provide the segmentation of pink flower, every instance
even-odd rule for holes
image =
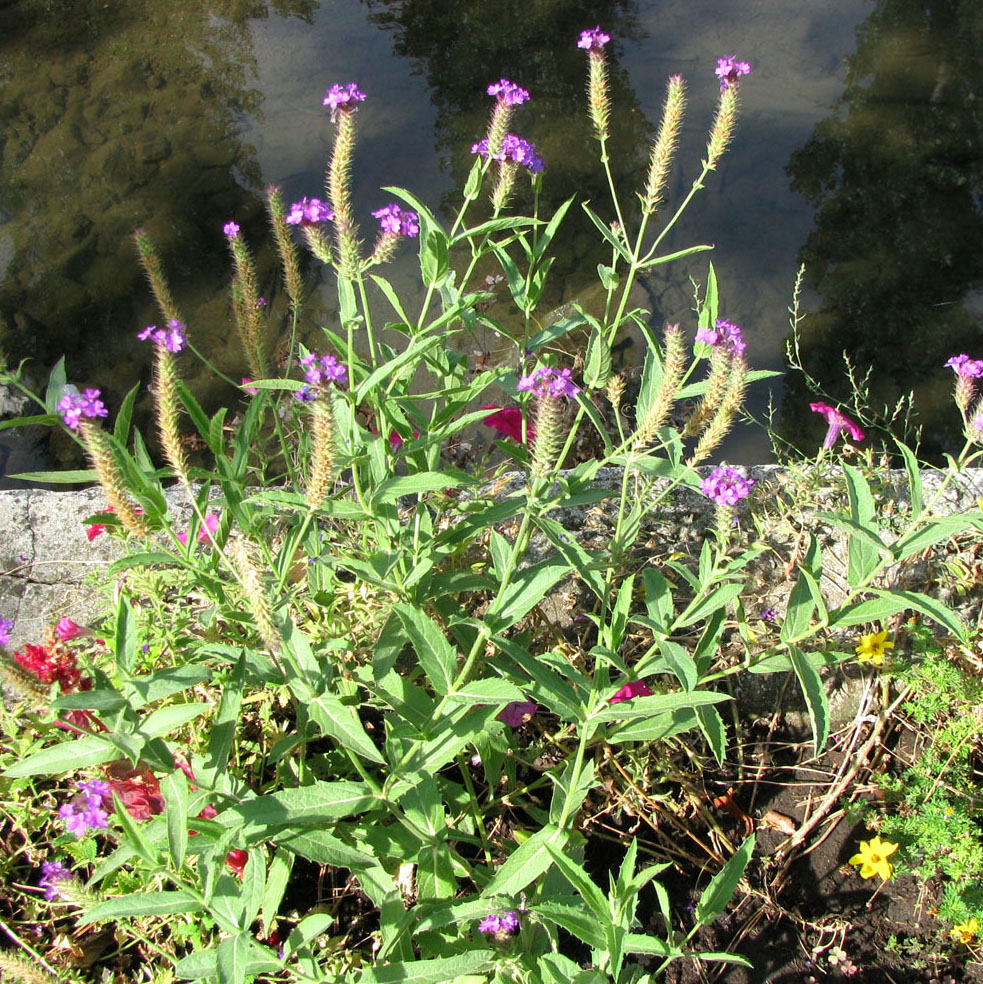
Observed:
[[[259,388],[248,385],[254,381],[251,377],[242,377],[241,382],[241,387],[250,395],[256,396],[260,392]]]
[[[482,422],[484,426],[490,427],[503,435],[511,438],[518,443],[522,443],[522,411],[519,407],[502,408],[492,404],[485,404],[481,408],[496,411],[486,416]],[[526,427],[527,438],[530,442],[535,439],[535,431],[530,423]]]
[[[609,699],[609,704],[614,704],[626,701],[636,697],[652,696],[653,691],[642,681],[635,681],[624,685]]]
[[[198,532],[197,541],[201,543],[207,542],[212,543],[212,535],[216,532],[219,522],[218,515],[209,513],[205,516],[203,524]],[[177,533],[177,538],[182,544],[186,546],[188,541],[188,531]]]
[[[537,713],[539,705],[531,701],[513,701],[506,705],[496,717],[496,719],[513,728],[518,728],[525,724]]]
[[[90,631],[80,626],[71,619],[67,617],[63,617],[58,622],[55,628],[55,634],[61,642],[66,642],[82,636],[91,635]]]
[[[98,523],[89,523],[86,533],[88,541],[91,542],[98,536],[105,532],[108,527],[104,524]],[[105,514],[109,514],[114,512],[113,506],[109,506],[98,515]],[[135,506],[134,511],[137,514],[144,514],[144,509]]]
[[[854,441],[862,441],[865,437],[863,430],[854,422],[834,408],[823,402],[810,403],[810,409],[824,416],[829,427],[823,443],[823,449],[830,449],[842,431],[846,430]]]

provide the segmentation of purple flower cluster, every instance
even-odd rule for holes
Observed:
[[[700,488],[703,494],[719,505],[732,506],[750,494],[751,488],[755,483],[753,479],[748,479],[735,469],[728,466],[718,466],[700,483]]]
[[[696,336],[696,341],[705,343],[714,347],[719,346],[732,350],[735,355],[742,356],[746,349],[746,344],[743,339],[741,328],[735,324],[723,319],[716,319],[714,327],[699,329]]]
[[[316,198],[309,198],[305,196],[298,202],[292,203],[284,221],[289,225],[311,226],[320,224],[334,219],[334,213],[327,204]]]
[[[763,621],[769,624],[776,625],[780,619],[780,614],[777,609],[770,607],[766,607],[760,611],[759,618]]]
[[[56,408],[62,415],[64,424],[71,430],[77,430],[81,417],[92,418],[108,416],[108,411],[100,398],[100,389],[87,388],[82,394],[75,392],[67,392],[63,395]]]
[[[300,364],[305,370],[305,378],[308,383],[295,393],[295,398],[301,402],[313,402],[316,398],[321,387],[331,383],[338,384],[344,383],[347,378],[347,370],[333,355],[318,356],[311,353],[300,358]]]
[[[503,138],[501,147],[498,153],[490,154],[488,140],[484,139],[472,145],[471,152],[484,157],[500,161],[510,161],[525,166],[532,174],[543,172],[545,166],[541,157],[536,153],[534,144],[513,134],[508,134]]]
[[[5,618],[0,618],[0,645],[5,646],[10,644],[10,633],[13,627],[13,621]]]
[[[517,388],[520,391],[529,391],[539,398],[551,397],[555,398],[566,397],[575,398],[582,390],[573,382],[571,369],[567,368],[560,370],[549,367],[541,367],[531,374],[520,378]]]
[[[58,811],[59,815],[66,823],[66,829],[80,839],[91,829],[103,829],[108,827],[108,814],[103,804],[110,799],[110,788],[108,783],[100,779],[76,784],[80,793],[68,803],[63,804]]]
[[[236,222],[230,221],[223,225],[223,232],[228,238],[233,239],[237,238],[241,227]]]
[[[182,351],[187,345],[186,334],[186,327],[176,319],[171,319],[167,329],[160,329],[153,325],[148,326],[136,336],[139,340],[148,340],[174,353]]]
[[[503,78],[499,82],[488,85],[487,94],[497,96],[499,100],[508,105],[519,105],[529,99],[529,92],[510,81]]]
[[[419,230],[418,215],[410,210],[404,210],[397,204],[393,203],[373,212],[372,216],[378,219],[383,232],[410,237],[418,236]]]
[[[477,929],[481,933],[506,936],[514,933],[520,928],[520,920],[518,914],[514,911],[509,911],[502,915],[491,914],[482,919]]]
[[[715,73],[720,80],[721,91],[737,84],[740,76],[747,75],[751,73],[751,65],[745,61],[738,61],[735,56],[726,56],[718,60]]]
[[[584,49],[590,51],[600,51],[611,39],[609,35],[601,31],[599,25],[593,29],[584,30],[581,34],[578,43],[578,48]]]
[[[63,882],[73,880],[72,872],[64,863],[55,861],[55,862],[42,862],[42,875],[38,882],[39,886],[45,890],[44,895],[46,900],[53,901],[59,897],[58,885]]]
[[[958,376],[966,378],[983,378],[983,360],[974,360],[965,354],[960,354],[948,360],[944,365],[953,369]]]
[[[346,86],[338,84],[333,85],[328,91],[322,101],[323,105],[330,107],[332,120],[336,120],[338,111],[351,112],[357,108],[356,103],[366,99],[366,95],[358,89],[357,84],[353,82]]]

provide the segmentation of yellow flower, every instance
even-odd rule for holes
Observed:
[[[859,841],[859,852],[849,859],[849,864],[860,867],[861,878],[868,879],[878,874],[885,882],[893,875],[893,864],[886,859],[897,850],[899,845],[888,841],[882,841],[878,834],[869,841]]]
[[[887,641],[887,630],[879,632],[861,635],[860,644],[854,648],[859,662],[871,661],[876,666],[882,665],[886,650],[895,648],[895,643]]]
[[[979,931],[979,924],[978,919],[974,917],[963,923],[954,926],[950,932],[950,937],[962,944],[967,945],[971,943],[976,937]]]

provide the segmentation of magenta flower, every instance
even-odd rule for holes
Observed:
[[[345,86],[338,84],[333,85],[328,91],[322,101],[323,105],[330,107],[332,121],[336,121],[338,112],[353,112],[357,107],[357,103],[365,100],[367,96],[358,89],[357,84],[353,82]]]
[[[582,31],[577,46],[582,49],[590,51],[597,51],[602,50],[607,43],[611,40],[610,36],[600,30],[599,26],[594,28]]]
[[[57,405],[56,409],[61,412],[64,424],[71,430],[78,430],[80,419],[84,417],[89,419],[108,416],[108,411],[100,398],[100,390],[91,388],[87,388],[82,394],[66,391]]]
[[[749,63],[745,61],[738,61],[735,56],[726,56],[718,60],[715,73],[720,80],[721,91],[738,84],[739,76],[748,75],[752,71]]]
[[[241,387],[250,395],[255,396],[260,392],[259,388],[249,385],[254,381],[252,377],[241,377]]]
[[[55,861],[53,862],[43,862],[42,867],[42,875],[38,883],[41,888],[45,889],[44,898],[49,901],[54,901],[60,896],[58,885],[63,882],[73,880],[71,869],[61,862]]]
[[[491,427],[500,434],[511,438],[518,443],[522,443],[522,411],[519,407],[503,408],[496,405],[486,404],[481,408],[493,411],[486,416],[482,422],[484,426]],[[527,439],[531,441],[535,439],[535,431],[530,422],[526,428]]]
[[[636,697],[652,696],[653,691],[642,681],[633,681],[622,686],[609,700],[610,705],[630,700]]]
[[[317,225],[334,219],[334,213],[328,205],[317,198],[309,198],[305,196],[298,202],[292,203],[284,221],[289,225],[310,226]]]
[[[167,329],[159,329],[154,325],[147,326],[143,331],[138,333],[136,337],[140,340],[150,341],[174,353],[182,351],[187,345],[186,334],[186,327],[176,319],[170,319]]]
[[[542,398],[548,397],[559,398],[564,396],[574,398],[581,392],[580,388],[573,383],[571,370],[567,368],[560,370],[549,367],[541,367],[532,374],[520,378],[517,388],[520,391],[530,391],[536,396]]]
[[[217,530],[219,523],[219,517],[215,514],[207,513],[204,519],[204,522],[198,532],[197,541],[200,543],[213,543],[212,536]],[[188,541],[188,531],[177,533],[177,538],[182,544],[186,546]]]
[[[969,378],[983,378],[983,360],[974,360],[965,354],[961,354],[948,360],[945,364],[946,367],[950,367],[956,372],[957,376]]]
[[[514,911],[509,911],[502,915],[491,914],[482,919],[478,927],[479,933],[492,934],[498,936],[508,936],[516,932],[520,926],[520,920],[518,914]]]
[[[419,230],[418,217],[416,213],[410,210],[404,210],[397,204],[393,203],[371,213],[375,218],[379,219],[383,232],[410,237],[418,236]]]
[[[223,232],[228,238],[233,239],[237,238],[241,227],[236,222],[230,221],[223,225]]]
[[[9,645],[11,637],[10,634],[14,624],[12,620],[4,618],[0,618],[0,646],[5,646]]]
[[[832,447],[841,432],[847,431],[854,442],[864,440],[865,435],[862,429],[854,422],[834,408],[823,402],[810,403],[810,409],[814,412],[821,413],[825,418],[828,424],[828,430],[822,446],[824,450]]]
[[[91,829],[104,829],[108,827],[108,814],[103,804],[107,799],[111,802],[109,784],[101,779],[76,784],[80,793],[68,803],[63,804],[58,811],[60,817],[65,821],[67,830],[80,839]]]
[[[487,89],[488,94],[497,96],[500,101],[508,105],[519,105],[529,99],[529,92],[508,80],[503,78],[498,82],[489,85]]]
[[[67,642],[77,638],[91,634],[88,630],[74,622],[71,618],[63,617],[57,623],[55,629],[55,633],[58,639],[62,642]]]
[[[726,466],[721,466],[714,469],[701,483],[700,488],[703,494],[719,505],[732,506],[750,494],[751,488],[755,483],[753,479],[746,478],[736,469]]]
[[[539,704],[529,701],[512,701],[506,705],[500,713],[496,715],[496,719],[513,728],[519,728],[530,720],[537,713]]]
[[[729,349],[737,356],[742,356],[746,349],[746,344],[743,339],[741,327],[724,319],[716,319],[713,328],[700,328],[696,335],[696,341],[705,343],[711,346]]]

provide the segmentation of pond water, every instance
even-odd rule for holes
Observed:
[[[182,313],[197,342],[223,371],[238,379],[244,362],[231,326],[224,222],[235,218],[260,254],[274,335],[285,312],[270,256],[260,248],[265,232],[262,189],[279,183],[288,201],[320,193],[332,131],[320,99],[331,84],[356,80],[370,98],[361,106],[354,181],[360,219],[389,200],[380,186],[405,186],[440,214],[451,210],[488,116],[487,83],[505,75],[532,91],[513,128],[534,141],[546,162],[546,207],[575,195],[606,215],[606,193],[584,109],[585,57],[575,46],[580,29],[599,23],[609,32],[614,111],[613,168],[624,195],[641,183],[668,76],[679,72],[688,82],[687,124],[670,190],[678,202],[697,173],[717,95],[715,58],[734,52],[755,66],[742,91],[742,117],[734,144],[667,246],[712,242],[715,252],[657,270],[639,293],[656,326],[675,321],[693,329],[691,277],[703,283],[709,254],[717,270],[724,316],[744,326],[752,367],[783,369],[789,305],[799,262],[807,262],[801,357],[834,398],[845,397],[843,349],[861,370],[874,365],[868,386],[876,406],[915,388],[928,451],[955,447],[950,372],[940,365],[956,351],[983,357],[979,328],[981,133],[979,114],[983,13],[977,1],[841,0],[833,5],[790,0],[644,0],[422,3],[417,0],[72,0],[0,0],[0,346],[13,364],[26,357],[37,382],[63,353],[71,381],[104,389],[111,405],[149,371],[149,351],[134,335],[156,316],[136,262],[130,233],[142,225],[160,247]],[[590,299],[596,264],[607,260],[577,209],[572,210],[549,304]],[[814,448],[825,426],[804,408],[812,397],[795,376],[771,386],[783,435]],[[765,436],[745,429],[724,450],[731,462],[768,460]],[[334,316],[331,291],[317,289],[318,272],[311,268],[310,337]],[[202,371],[191,380],[206,404],[236,397],[217,377]],[[388,275],[401,288],[411,284],[412,250],[406,247]],[[769,386],[758,383],[749,405],[760,416],[769,404]],[[641,361],[638,344],[626,339],[620,354],[627,365]],[[0,449],[0,477],[26,466]],[[55,434],[47,453],[65,459],[68,446]]]

